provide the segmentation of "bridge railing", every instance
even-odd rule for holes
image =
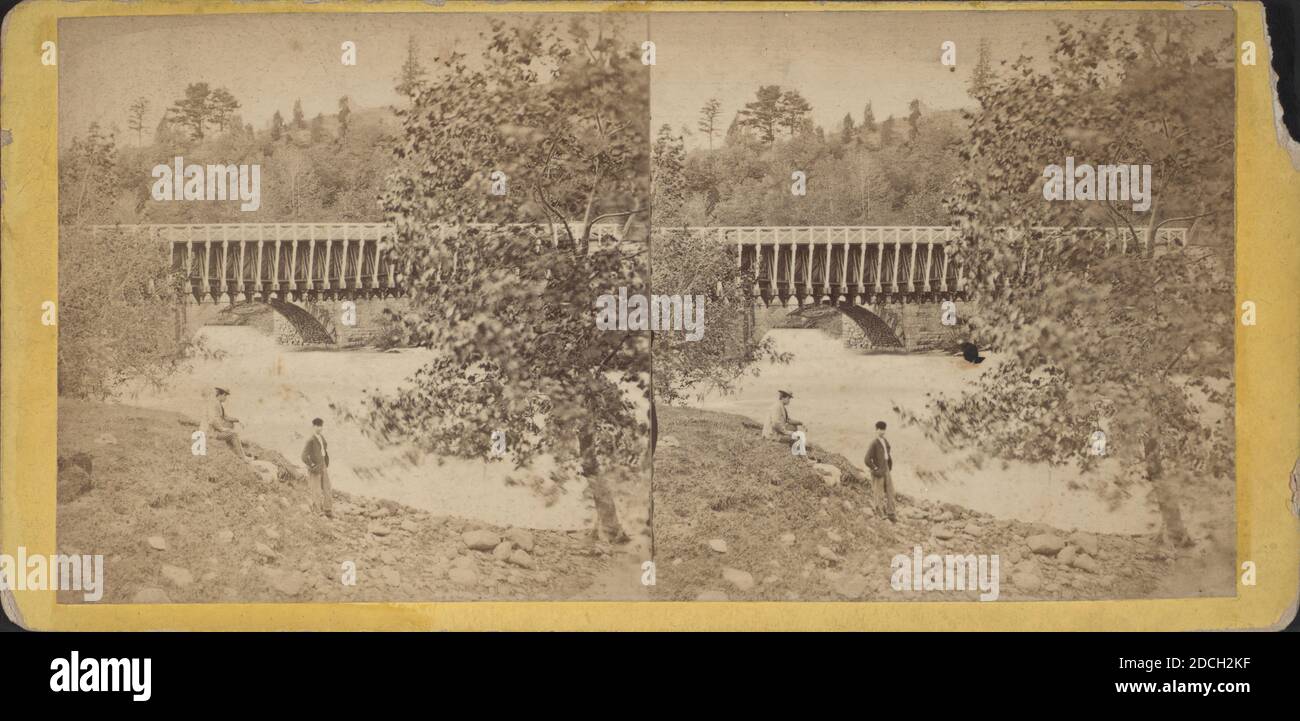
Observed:
[[[289,298],[323,294],[371,295],[402,292],[395,268],[381,248],[381,241],[394,233],[392,225],[384,223],[311,222],[298,223],[141,224],[137,225],[91,226],[91,233],[116,232],[132,237],[142,237],[170,245],[173,269],[183,276],[187,293],[198,299],[262,295]],[[592,235],[596,242],[620,242],[622,224],[602,223],[592,226]],[[560,243],[561,225],[549,228],[553,243]],[[478,229],[493,229],[499,224],[473,224]],[[544,224],[514,226],[547,229]]]
[[[890,294],[960,293],[967,289],[963,264],[950,255],[951,244],[959,239],[959,229],[945,226],[725,226],[687,228],[736,248],[737,268],[752,271],[757,280],[753,293],[764,300],[845,297]],[[1077,232],[1099,231],[1105,240],[1105,250],[1127,253],[1130,248],[1147,248],[1148,229],[1034,227],[1030,232],[1038,233],[1045,241],[1061,243]],[[1187,228],[1162,228],[1157,231],[1157,241],[1177,245],[1185,244]],[[1014,242],[1025,236],[1025,230],[1002,228],[997,231],[1004,239]],[[1026,245],[1021,271],[1029,257]],[[655,232],[672,232],[671,228],[660,228]]]

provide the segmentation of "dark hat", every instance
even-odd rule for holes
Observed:
[[[877,421],[875,424],[875,428],[881,430],[885,430],[887,427],[886,422],[882,421]]]
[[[323,419],[317,417],[312,420],[312,426],[323,427]]]
[[[793,398],[793,394],[786,390],[778,390],[779,398],[783,398],[787,397],[789,398]]]
[[[230,392],[228,390],[221,387],[215,387],[215,393],[218,395],[230,395]]]

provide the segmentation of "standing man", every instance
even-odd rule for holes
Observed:
[[[864,458],[865,464],[872,474],[873,489],[878,511],[882,512],[892,523],[896,521],[894,491],[891,474],[892,468],[892,456],[889,444],[885,436],[887,424],[883,421],[878,421],[875,425],[877,436],[871,443]]]
[[[771,408],[766,418],[762,431],[762,438],[784,440],[788,439],[790,433],[794,431],[802,424],[798,421],[791,419],[788,414],[787,407],[793,396],[788,390],[778,390],[778,400]]]
[[[326,517],[332,518],[332,491],[328,474],[329,458],[326,441],[323,437],[323,421],[320,417],[312,420],[313,434],[308,440],[302,452],[302,459],[308,470],[308,487],[310,492],[321,494],[320,506]],[[313,500],[313,506],[317,504]]]
[[[237,453],[241,460],[248,462],[252,460],[245,452],[238,434],[235,429],[234,424],[240,421],[236,418],[227,415],[224,406],[225,399],[229,397],[229,391],[217,386],[214,391],[215,399],[209,410],[206,420],[207,432],[210,437],[222,440],[226,440]]]

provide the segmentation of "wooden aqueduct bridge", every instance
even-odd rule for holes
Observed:
[[[968,279],[961,264],[949,252],[957,236],[956,228],[924,226],[894,227],[867,226],[691,228],[698,235],[735,249],[738,270],[755,276],[755,303],[780,309],[817,303],[834,305],[859,327],[867,343],[923,348],[926,337],[948,335],[937,328],[937,304],[947,300],[963,302]],[[259,301],[293,312],[286,304],[308,304],[334,300],[381,301],[406,295],[394,266],[379,248],[381,239],[392,232],[391,226],[378,223],[254,223],[238,224],[98,226],[94,232],[118,231],[133,237],[146,237],[170,245],[172,266],[184,279],[184,292],[197,303]],[[1107,230],[1107,243],[1119,252],[1147,247],[1146,229],[1130,230]],[[1185,244],[1187,228],[1163,228],[1157,231],[1157,243]],[[618,223],[593,227],[593,238],[618,241],[622,228]],[[656,235],[678,229],[655,229]]]

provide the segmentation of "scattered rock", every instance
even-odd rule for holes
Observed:
[[[306,577],[298,571],[289,571],[267,567],[261,569],[269,585],[280,594],[291,597],[299,595],[303,590],[306,584]]]
[[[1042,587],[1043,582],[1040,576],[1034,571],[1017,569],[1012,573],[1010,578],[1012,585],[1021,590],[1026,591],[1035,591]]]
[[[92,489],[92,480],[90,474],[83,468],[79,466],[70,466],[59,470],[57,478],[57,499],[59,503],[66,503],[72,501],[88,492]]]
[[[473,570],[476,565],[473,558],[469,556],[459,556],[453,560],[451,565],[456,568],[459,568]]]
[[[372,522],[367,527],[368,532],[374,536],[383,537],[387,536],[391,534],[391,529],[382,523]]]
[[[931,532],[934,537],[941,540],[949,540],[955,537],[955,532],[951,529],[945,526],[935,526]]]
[[[254,543],[254,551],[259,555],[268,558],[275,558],[278,554],[266,544],[260,542]]]
[[[151,536],[147,538],[147,543],[152,549],[160,551],[167,550],[167,545],[165,539],[161,536]]]
[[[521,549],[516,549],[509,557],[508,561],[512,564],[528,569],[532,569],[536,567],[535,560],[525,551]]]
[[[751,574],[742,570],[731,568],[724,568],[722,572],[723,579],[727,581],[741,591],[747,591],[753,588],[755,584],[754,578]]]
[[[856,573],[842,575],[832,581],[832,588],[838,595],[850,600],[856,600],[862,598],[868,588],[869,580],[865,575]]]
[[[232,542],[234,538],[234,533],[228,529],[223,529],[216,534],[216,540],[222,544],[228,544]]]
[[[767,575],[762,581],[762,585],[770,585],[776,583],[780,580],[778,576],[774,575]]]
[[[695,599],[697,601],[703,601],[707,602],[712,601],[725,601],[729,600],[727,595],[724,592],[716,590],[706,590],[697,595]]]
[[[826,532],[828,539],[835,543],[839,543],[843,541],[842,536],[836,531],[832,529],[827,529]]]
[[[1026,544],[1032,552],[1041,555],[1054,556],[1064,548],[1065,544],[1061,538],[1053,534],[1038,534],[1029,536],[1025,540]]]
[[[1082,552],[1089,556],[1096,557],[1099,551],[1099,546],[1097,537],[1091,534],[1080,531],[1076,531],[1067,538],[1068,542],[1077,547]]]
[[[116,438],[112,433],[105,432],[98,435],[95,440],[95,443],[103,445],[116,445],[118,442]]]
[[[162,590],[157,588],[143,588],[136,592],[132,599],[132,603],[172,603],[167,594]]]
[[[535,545],[535,540],[533,534],[526,530],[518,528],[512,528],[506,531],[505,536],[519,548],[530,553]]]
[[[386,550],[379,554],[379,560],[386,565],[396,565],[397,561],[396,555],[392,551]]]
[[[954,519],[954,515],[951,511],[945,510],[933,519],[937,522],[946,522],[950,521]]]
[[[813,463],[812,468],[822,479],[825,486],[834,487],[840,484],[842,477],[842,473],[840,469],[833,465],[822,463]]]
[[[492,554],[497,560],[504,561],[510,558],[513,547],[513,542],[506,540],[500,543],[493,549]]]
[[[450,581],[458,585],[465,586],[473,586],[478,584],[478,576],[476,572],[467,568],[454,567],[448,573],[448,577]]]
[[[1060,562],[1068,565],[1072,561],[1073,561],[1077,553],[1077,549],[1073,546],[1067,546],[1057,554],[1056,559]]]
[[[380,571],[380,575],[388,586],[393,587],[397,587],[401,585],[401,576],[396,570],[389,568],[385,568]]]
[[[193,575],[186,569],[166,564],[163,564],[161,568],[161,575],[175,585],[182,588],[189,585],[193,582]]]
[[[471,550],[488,551],[495,549],[501,543],[501,539],[496,533],[485,530],[477,530],[467,532],[462,535],[462,540]]]
[[[659,437],[658,437],[656,445],[659,448],[673,448],[680,447],[680,441],[675,436],[669,435],[664,435]]]
[[[410,519],[404,519],[400,525],[401,530],[411,533],[416,533],[419,529],[418,525]]]
[[[280,534],[277,530],[272,527],[268,527],[264,529],[264,531],[267,537],[276,540],[280,540]]]
[[[720,553],[728,553],[728,548],[726,542],[722,539],[710,539],[708,543],[709,548],[715,552]]]
[[[1100,570],[1098,562],[1090,556],[1083,553],[1078,553],[1072,560],[1071,565],[1075,567],[1090,573],[1096,573]]]
[[[796,537],[795,534],[787,532],[782,534],[779,538],[781,544],[788,547],[793,546],[796,541]]]
[[[263,483],[270,483],[276,480],[278,476],[278,469],[274,464],[269,461],[263,460],[252,460],[249,465]]]
[[[818,556],[829,561],[836,562],[840,561],[840,556],[828,547],[819,545],[817,548],[817,552]]]
[[[982,528],[975,521],[968,521],[963,527],[963,532],[969,535],[977,537],[982,534]]]

